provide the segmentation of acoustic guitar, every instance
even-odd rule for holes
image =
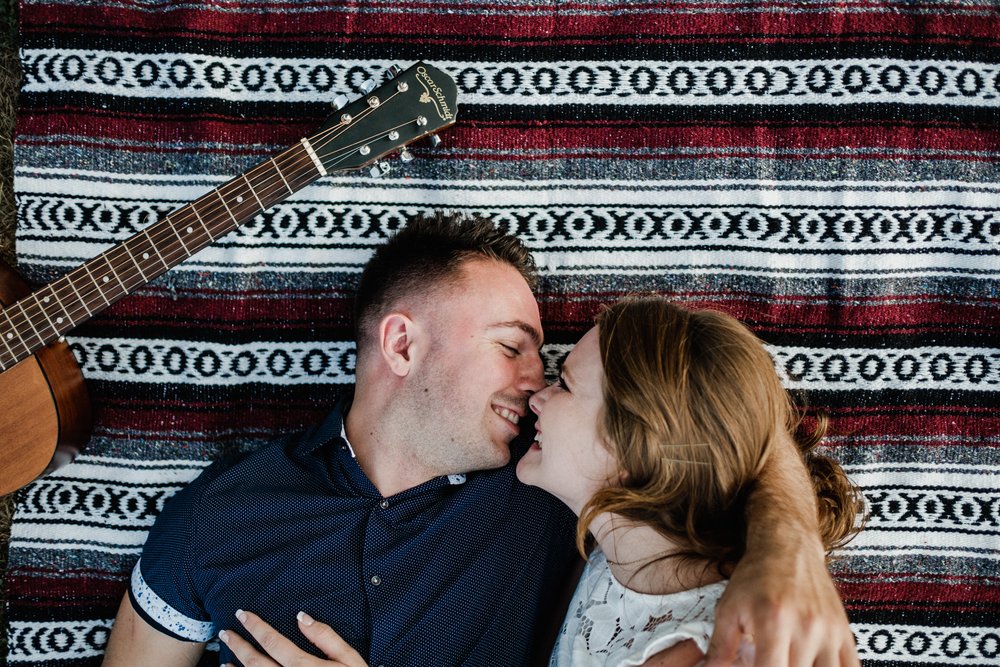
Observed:
[[[90,403],[81,372],[63,336],[68,331],[159,276],[245,222],[323,176],[333,172],[370,166],[374,176],[389,170],[382,157],[398,149],[403,160],[410,158],[405,146],[456,122],[457,90],[453,80],[441,70],[419,62],[403,72],[392,66],[380,86],[369,80],[361,85],[362,95],[350,103],[342,96],[333,104],[338,109],[315,133],[231,180],[32,293],[8,266],[0,264],[0,494],[7,494],[72,460],[89,438],[92,425]]]

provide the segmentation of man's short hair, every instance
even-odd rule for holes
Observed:
[[[537,285],[537,268],[529,251],[518,238],[497,227],[491,220],[480,216],[467,216],[437,212],[433,214],[421,214],[413,218],[385,244],[378,248],[363,270],[354,305],[354,334],[360,350],[366,335],[372,331],[376,323],[393,304],[402,297],[431,291],[445,285],[457,282],[463,262],[479,258],[494,260],[507,264],[519,272],[533,291]]]

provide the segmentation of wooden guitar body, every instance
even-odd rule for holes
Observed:
[[[91,405],[80,370],[66,342],[55,341],[0,375],[0,468],[0,496],[10,493],[33,481],[41,471],[47,472],[72,460],[89,438],[92,425]],[[0,261],[0,304],[3,308],[30,293],[29,288],[9,266]]]

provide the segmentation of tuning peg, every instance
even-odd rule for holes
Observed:
[[[429,134],[428,138],[432,147],[438,147],[442,142],[439,136],[435,134]]]
[[[390,65],[387,69],[384,77],[385,81],[391,80],[397,76],[402,70],[399,66],[395,65]]]
[[[331,103],[334,109],[339,110],[348,104],[349,100],[347,96],[343,95],[339,95],[334,98],[333,102]]]
[[[391,167],[389,163],[385,161],[380,161],[371,167],[369,171],[370,175],[374,178],[379,178],[389,173],[391,169]]]
[[[359,87],[363,94],[367,94],[375,88],[376,84],[374,80],[370,78],[368,78],[361,83]]]
[[[405,162],[409,162],[415,159],[413,155],[408,149],[404,148],[400,152],[400,157],[401,161]]]

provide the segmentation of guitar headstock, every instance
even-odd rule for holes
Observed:
[[[419,62],[335,112],[308,140],[317,157],[328,172],[359,168],[372,163],[389,153],[455,123],[457,110],[457,88],[451,77],[440,70],[425,63]]]

